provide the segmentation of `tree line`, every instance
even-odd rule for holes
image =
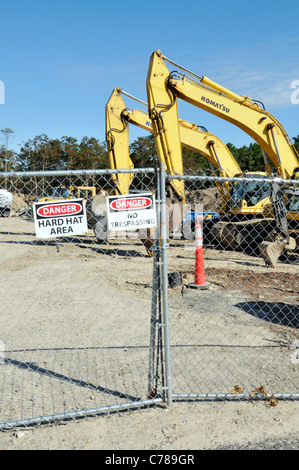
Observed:
[[[102,169],[109,168],[109,159],[106,144],[93,137],[84,137],[80,140],[68,136],[52,139],[45,134],[40,135],[26,141],[20,148],[19,153],[8,149],[8,138],[14,134],[11,129],[2,129],[0,131],[6,140],[6,144],[0,146],[0,171],[30,171],[59,170]],[[138,137],[130,146],[130,155],[135,168],[152,167],[158,165],[159,161],[154,138],[152,134],[145,137]],[[238,148],[231,143],[226,144],[243,171],[264,171],[264,160],[261,148],[257,143],[251,143]],[[211,171],[208,160],[195,151],[182,147],[183,161],[185,170],[196,170],[209,175]],[[292,140],[299,154],[299,134]]]

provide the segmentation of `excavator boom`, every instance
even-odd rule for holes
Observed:
[[[299,167],[299,157],[286,132],[281,124],[269,113],[262,108],[253,100],[247,97],[240,96],[217,84],[205,76],[199,77],[193,74],[195,79],[187,76],[182,73],[174,72],[170,73],[164,61],[174,63],[162,55],[160,51],[156,51],[151,55],[147,79],[149,113],[155,120],[157,115],[163,113],[164,128],[168,127],[168,111],[171,105],[175,106],[174,115],[177,111],[176,97],[234,124],[251,136],[260,146],[273,163],[282,178],[290,178]]]
[[[211,133],[202,131],[196,124],[183,120],[179,120],[179,132],[181,144],[185,147],[198,152],[207,159],[218,169],[221,176],[233,177],[241,175],[242,171],[232,154],[223,141]],[[135,109],[125,109],[123,116],[128,122],[150,132],[153,132],[153,127],[151,122],[147,113],[143,111]],[[159,158],[166,164],[163,154]],[[177,174],[176,170],[173,174]]]
[[[242,129],[260,145],[266,162],[270,159],[282,180],[293,179],[299,168],[299,156],[284,128],[274,116],[265,110],[262,104],[246,96],[241,96],[223,87],[204,76],[201,77],[185,69],[162,55],[161,51],[157,50],[151,55],[147,78],[148,111],[153,123],[168,144],[168,153],[175,149],[179,153],[180,145],[179,136],[173,123],[174,117],[177,113],[177,97],[197,107],[221,118]],[[168,62],[179,68],[180,72],[175,71],[170,73],[164,61]],[[279,249],[276,253],[280,252],[290,244],[280,242]],[[270,165],[266,164],[266,171],[269,176],[271,172]],[[269,263],[273,264],[273,256]]]
[[[210,162],[212,173],[215,174],[215,169],[218,169],[218,175],[224,177],[234,177],[243,175],[241,168],[226,145],[219,138],[194,124],[185,120],[179,120],[179,125],[180,145],[198,152]],[[256,203],[253,205],[251,201],[247,201],[248,197],[246,192],[241,197],[243,190],[239,188],[242,182],[234,184],[239,186],[233,198],[233,204],[230,208],[229,200],[231,197],[231,188],[230,183],[226,182],[222,184],[216,182],[220,197],[219,201],[219,209],[221,213],[231,213],[231,215],[243,216],[255,214],[260,214],[268,216],[270,203],[266,194],[261,190],[258,200],[255,193]],[[149,132],[153,132],[153,126],[148,114],[146,111],[126,107],[122,94],[130,97],[146,106],[146,103],[118,88],[111,94],[115,97],[113,113],[115,127],[124,131],[128,139],[128,124],[133,124]],[[165,157],[164,153],[159,147],[159,160],[165,164],[167,173],[173,175],[177,174],[176,168],[183,168],[181,153],[176,152],[177,158],[181,158],[179,161],[172,162],[174,167],[168,167],[170,160]],[[182,185],[172,184],[172,188],[181,198],[184,203],[183,190],[178,194],[178,188],[182,189],[183,182],[181,180]],[[245,176],[252,177],[266,177],[266,174],[251,173]],[[169,129],[164,131],[165,135],[169,136],[168,143],[171,139],[172,133]],[[121,133],[114,136],[117,141],[119,139],[123,140]],[[114,156],[116,160],[120,159],[115,151]],[[175,184],[178,180],[172,178],[171,183],[175,180]],[[109,114],[110,108],[105,111]],[[118,115],[118,124],[115,120]],[[128,156],[128,146],[126,150]],[[116,149],[121,148],[117,145]]]
[[[121,105],[119,97],[120,95],[120,89],[114,89],[108,101],[105,109],[106,125],[106,139],[109,157],[110,169],[128,169],[135,168],[129,154],[129,136],[126,123],[121,118],[121,113],[123,109]],[[130,185],[134,176],[132,173],[124,173],[118,174],[116,173],[112,175],[112,180],[115,186],[116,192],[120,194],[128,194]]]
[[[111,160],[110,164],[112,168],[118,168],[118,161],[130,161],[129,152],[129,137],[128,124],[133,124],[154,134],[153,124],[147,112],[132,108],[127,108],[121,94],[126,95],[138,101],[147,106],[147,104],[128,94],[119,88],[115,88],[106,107],[106,122],[114,124],[114,129],[107,128],[107,143],[109,148],[109,142],[113,131],[113,148],[110,153]],[[243,174],[241,169],[226,145],[218,138],[214,135],[202,130],[193,123],[183,120],[179,120],[179,127],[178,125],[180,143],[185,147],[198,152],[207,159],[219,172],[220,176],[235,177]],[[156,141],[158,145],[159,160],[164,163],[168,174],[172,175],[183,174],[183,163],[181,150],[178,152],[171,151],[172,158],[168,158],[160,145],[161,139],[158,137]],[[185,195],[184,182],[181,180],[171,179],[172,188],[182,202],[185,202]],[[113,98],[113,106],[110,105]],[[165,131],[165,135],[170,133]]]

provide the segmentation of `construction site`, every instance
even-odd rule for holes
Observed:
[[[198,406],[238,403],[238,409],[248,417],[245,407],[250,403],[254,412],[271,421],[267,413],[283,402],[291,409],[298,401],[299,307],[299,158],[282,125],[269,113],[248,97],[241,97],[205,77],[199,77],[182,68],[180,73],[169,71],[165,63],[179,66],[155,50],[150,59],[147,81],[148,113],[127,107],[123,99],[133,98],[119,88],[113,89],[105,107],[109,168],[96,170],[0,172],[1,191],[0,195],[1,221],[0,242],[2,249],[0,372],[1,391],[0,422],[4,445],[13,447],[10,434],[32,428],[76,422],[80,419],[102,418],[108,427],[107,415],[119,415],[115,423],[127,423],[123,412],[151,413],[174,408],[190,416]],[[226,145],[215,136],[193,124],[179,119],[177,103],[180,99],[239,126],[262,146],[265,172],[244,172]],[[153,134],[159,158],[158,164],[148,168],[134,168],[129,152],[129,128],[133,124]],[[184,167],[181,153],[184,146],[195,150],[210,162],[209,176]],[[162,443],[185,446],[172,427]],[[295,420],[292,416],[289,431],[295,432]],[[221,436],[219,447],[227,442],[225,432]],[[256,407],[262,403],[264,407],[262,412]],[[259,440],[262,427],[254,439]]]

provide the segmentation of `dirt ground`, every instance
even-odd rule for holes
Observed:
[[[44,427],[9,433],[1,436],[1,450],[8,450],[108,450],[119,451],[126,450],[175,451],[198,450],[211,450],[219,448],[245,448],[249,445],[257,448],[266,441],[264,448],[269,449],[275,443],[280,442],[280,448],[289,448],[285,443],[297,443],[298,451],[298,402],[280,402],[278,406],[272,407],[260,401],[251,403],[241,402],[230,402],[176,403],[168,408],[161,408],[147,409],[100,417],[59,425]]]
[[[105,318],[106,332],[112,347],[119,344],[126,327],[126,308],[130,305],[134,322],[134,340],[140,354],[140,365],[149,360],[141,350],[148,333],[146,324],[145,332],[136,326],[137,320],[148,317],[151,303],[152,259],[146,256],[144,248],[140,242],[112,240],[102,246],[96,245],[92,232],[89,239],[79,239],[36,243],[32,221],[13,217],[1,220],[0,238],[2,285],[0,289],[2,308],[2,340],[6,343],[11,337],[15,341],[10,349],[11,363],[34,364],[35,372],[59,365],[61,376],[74,375],[74,370],[90,384],[93,380],[96,367],[90,362],[87,368],[73,356],[64,355],[76,343],[78,349],[85,347],[87,338],[89,348],[98,346],[98,331],[103,320],[96,311],[99,293],[103,305],[108,298],[111,309],[116,309],[122,304],[116,324],[111,317]],[[141,450],[190,450],[257,447],[264,442],[264,448],[271,448],[271,443],[283,443],[284,448],[297,446],[299,434],[299,400],[279,400],[272,404],[268,398],[263,400],[201,400],[192,402],[176,401],[169,407],[159,404],[154,407],[107,414],[43,426],[20,428],[0,433],[0,450],[58,449]],[[180,240],[172,240],[168,251],[169,271],[180,272],[183,278],[183,285],[169,290],[170,316],[174,325],[180,325],[181,330],[173,333],[173,341],[183,342],[188,332],[185,347],[194,339],[188,328],[192,321],[194,332],[198,332],[194,315],[200,313],[207,322],[201,327],[203,338],[208,339],[209,324],[218,325],[219,329],[225,331],[226,340],[234,344],[237,333],[246,330],[246,336],[237,339],[239,343],[249,341],[255,348],[279,341],[280,352],[284,341],[290,343],[298,340],[299,263],[295,260],[280,262],[276,270],[265,267],[262,259],[239,252],[228,252],[206,248],[204,252],[206,281],[211,284],[208,291],[193,291],[187,287],[194,277],[194,250]],[[2,378],[1,395],[2,421],[41,415],[49,392],[58,401],[58,394],[64,394],[66,403],[64,411],[70,411],[73,395],[79,409],[96,407],[101,398],[97,392],[88,390],[78,397],[66,387],[54,392],[43,388],[43,403],[38,403],[36,390],[43,384],[39,376],[28,384],[24,382],[20,365],[13,373],[1,365]],[[288,360],[280,371],[280,360],[273,355],[271,359],[274,387],[280,380],[280,372],[285,373],[282,390],[298,391],[298,365]],[[281,307],[279,322],[257,318],[254,308],[273,305],[291,306],[287,316]],[[120,387],[120,368],[124,371],[129,370],[129,348],[127,358],[119,363],[120,356],[111,356],[110,368],[115,367],[114,389]],[[132,378],[129,388],[139,394],[140,373]],[[222,362],[215,365],[210,386],[216,386]],[[220,384],[229,392],[236,383],[233,370],[231,379]],[[247,393],[262,384],[248,377]],[[185,377],[182,371],[174,376],[174,388],[179,389],[181,379]],[[79,298],[74,302],[74,294],[85,288],[86,299]],[[179,366],[185,352],[174,357],[174,366]],[[254,306],[247,324],[247,316],[246,305]],[[44,349],[51,350],[52,357],[43,357]],[[60,353],[56,347],[63,343],[64,352]],[[258,365],[262,371],[263,352]],[[55,275],[57,280],[53,284],[48,282]],[[254,336],[257,325],[260,337]],[[108,377],[106,388],[112,387]],[[87,361],[96,360],[91,354]],[[52,414],[45,408],[45,415]]]

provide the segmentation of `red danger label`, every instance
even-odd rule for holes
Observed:
[[[111,208],[115,210],[131,210],[144,209],[150,207],[152,203],[152,199],[145,197],[142,197],[138,198],[127,198],[115,200],[110,203]]]
[[[76,203],[66,203],[64,204],[60,204],[43,206],[37,209],[37,214],[42,217],[56,217],[66,215],[74,215],[79,213],[82,209],[81,205]]]

